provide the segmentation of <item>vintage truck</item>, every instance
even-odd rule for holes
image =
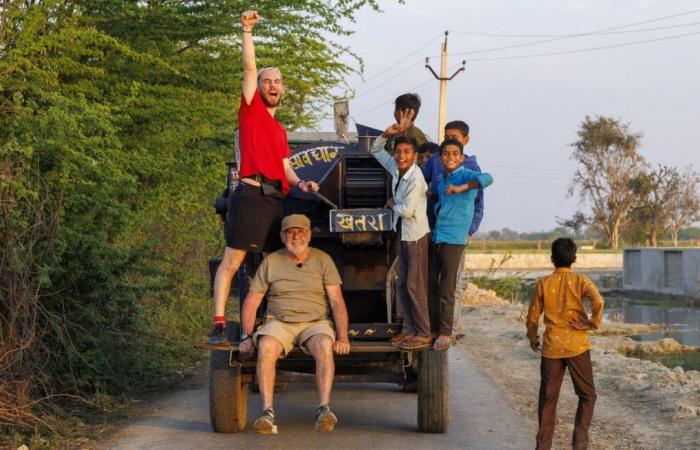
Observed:
[[[300,178],[316,181],[320,186],[319,193],[304,193],[295,189],[284,201],[285,214],[300,213],[311,218],[312,230],[311,246],[321,249],[331,255],[343,279],[342,288],[349,315],[350,354],[335,357],[336,373],[334,383],[396,383],[406,392],[417,392],[417,427],[421,432],[439,433],[447,431],[449,424],[448,395],[448,352],[429,350],[406,352],[390,345],[389,339],[401,329],[401,310],[397,308],[395,236],[391,229],[392,210],[383,208],[391,192],[390,177],[368,151],[368,144],[350,145],[337,142],[318,142],[294,149],[290,162]],[[230,433],[242,431],[246,426],[248,385],[255,383],[256,359],[238,352],[240,329],[238,321],[228,321],[227,326],[230,345],[196,345],[210,351],[209,388],[210,422],[216,432]],[[315,365],[313,358],[296,349],[278,363],[277,383],[312,382]],[[250,278],[261,260],[261,255],[249,254],[237,275],[232,297],[242,302],[246,295]],[[226,201],[224,197],[217,200],[217,210],[225,218]],[[219,259],[212,259],[209,265],[212,282]],[[264,302],[258,313],[258,322],[262,322],[265,306]],[[232,181],[234,171],[230,169],[229,185]]]

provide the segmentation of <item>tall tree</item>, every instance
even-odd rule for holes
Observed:
[[[678,247],[678,237],[680,230],[691,225],[700,220],[700,198],[698,188],[700,185],[700,175],[694,170],[692,166],[688,166],[683,171],[680,176],[678,189],[674,193],[671,198],[669,204],[669,230],[673,241],[674,247]]]
[[[589,201],[592,206],[592,222],[601,232],[607,241],[609,247],[615,249],[619,247],[620,228],[628,218],[630,209],[635,201],[635,195],[628,187],[631,179],[636,177],[644,165],[644,160],[637,150],[642,134],[630,131],[628,124],[623,124],[620,120],[599,116],[594,119],[587,116],[582,123],[578,133],[579,140],[572,144],[573,150],[572,158],[579,163],[569,191],[572,196],[577,189],[582,201]]]
[[[667,166],[659,165],[656,169],[649,171],[644,170],[630,181],[629,188],[637,195],[636,204],[633,208],[633,215],[646,221],[645,225],[647,246],[657,247],[657,238],[664,230],[670,214],[672,198],[677,197],[677,192],[679,188],[680,176],[676,168]]]

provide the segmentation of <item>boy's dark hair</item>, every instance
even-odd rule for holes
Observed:
[[[419,95],[415,93],[408,93],[398,96],[395,100],[395,109],[399,110],[410,109],[414,109],[414,114],[413,121],[417,116],[421,106],[421,99]]]
[[[463,136],[469,136],[469,126],[465,122],[458,120],[457,121],[453,121],[449,122],[445,125],[445,130],[451,129],[455,129],[461,132]]]
[[[431,155],[440,151],[440,147],[441,146],[436,143],[432,142],[425,142],[418,147],[418,153],[421,154],[428,153]]]
[[[566,268],[570,266],[575,262],[577,247],[573,239],[564,237],[556,239],[552,242],[551,251],[551,258],[554,266],[558,268],[562,267]]]
[[[399,144],[403,144],[408,143],[412,147],[414,152],[418,151],[418,147],[417,140],[414,138],[409,136],[405,136],[401,135],[403,136],[398,136],[393,142],[393,149],[395,149]]]
[[[457,140],[453,138],[446,138],[440,145],[440,152],[442,155],[442,152],[445,148],[446,147],[451,145],[456,146],[460,149],[460,153],[461,152],[463,151],[463,147],[462,143]]]

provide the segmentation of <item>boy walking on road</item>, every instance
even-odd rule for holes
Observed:
[[[587,335],[588,330],[598,329],[601,323],[604,301],[595,285],[588,276],[572,272],[571,266],[576,260],[576,245],[571,238],[558,238],[552,244],[551,259],[555,267],[554,273],[539,280],[529,307],[526,325],[528,338],[532,349],[541,353],[541,378],[538,407],[539,429],[536,438],[537,450],[551,449],[555,425],[557,403],[565,368],[568,367],[575,391],[579,399],[572,442],[574,450],[586,449],[588,445],[588,432],[596,399],[590,355],[590,345]],[[545,330],[541,350],[538,334],[539,317],[544,313]],[[582,298],[588,298],[593,317],[589,319]]]

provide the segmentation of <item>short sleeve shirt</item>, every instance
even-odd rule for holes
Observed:
[[[286,130],[268,111],[257,89],[248,105],[242,95],[239,111],[239,139],[240,157],[239,168],[241,178],[256,175],[262,175],[271,180],[280,180],[282,189],[285,196],[289,191],[289,186],[285,174],[283,163],[283,159],[291,156]]]
[[[306,322],[326,318],[329,314],[329,305],[325,287],[343,284],[335,264],[329,255],[322,251],[311,247],[307,258],[300,266],[294,263],[286,253],[286,249],[282,249],[268,255],[261,263],[250,286],[250,291],[262,293],[267,292],[268,301],[267,314],[279,320],[286,322]]]

